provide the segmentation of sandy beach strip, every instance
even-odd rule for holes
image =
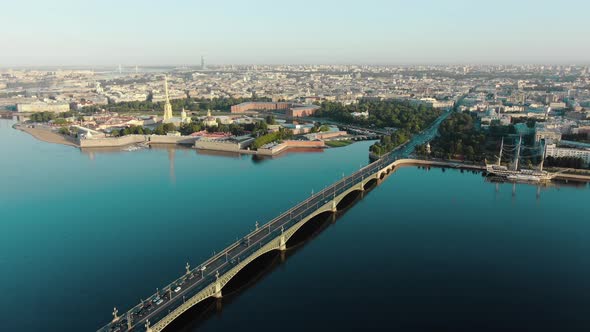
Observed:
[[[33,128],[21,125],[17,125],[15,128],[28,133],[37,139],[45,142],[65,145],[77,147],[79,146],[74,141],[67,138],[63,136],[48,129],[37,128]]]

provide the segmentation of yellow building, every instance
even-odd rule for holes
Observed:
[[[207,127],[217,127],[218,125],[216,118],[211,115],[211,111],[209,110],[208,109],[207,117],[203,120],[203,124]]]

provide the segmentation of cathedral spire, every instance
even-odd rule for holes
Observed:
[[[166,75],[164,76],[165,82],[165,100],[164,109],[163,122],[165,122],[169,121],[172,117],[172,107],[169,100],[168,85],[167,81],[167,77]]]

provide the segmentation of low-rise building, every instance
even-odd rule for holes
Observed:
[[[287,110],[291,105],[285,102],[245,102],[240,104],[231,106],[231,113],[243,113],[255,111],[268,111],[283,110]]]
[[[306,134],[312,131],[313,125],[305,124],[307,125],[295,124],[284,124],[283,127],[292,131],[294,135]]]
[[[575,128],[572,128],[572,133],[575,134],[586,134],[590,135],[590,126],[579,126]]]
[[[23,104],[17,104],[17,111],[20,112],[27,113],[44,112],[48,112],[61,113],[70,111],[70,105],[67,103],[50,103],[39,101],[31,103]]]
[[[548,144],[546,148],[546,156],[550,157],[549,156],[557,158],[564,157],[568,157],[581,158],[584,162],[585,166],[588,166],[590,163],[590,149],[581,149],[567,148],[559,147],[555,144]]]
[[[561,132],[554,130],[536,130],[535,133],[535,142],[539,142],[542,140],[550,140],[554,142],[558,142],[560,141],[562,136]]]
[[[566,104],[563,102],[554,102],[550,103],[551,110],[562,110],[566,108]]]
[[[315,105],[305,105],[307,106],[293,107],[287,110],[286,115],[288,117],[294,118],[299,117],[313,116],[318,109],[320,109],[320,107]]]

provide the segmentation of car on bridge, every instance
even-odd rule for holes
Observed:
[[[178,293],[181,289],[181,287],[177,286],[174,290],[175,293]]]

